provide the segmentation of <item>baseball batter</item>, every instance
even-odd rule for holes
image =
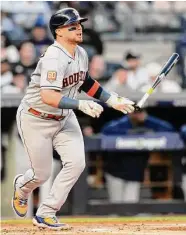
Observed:
[[[33,224],[39,227],[54,229],[68,229],[69,225],[59,223],[56,217],[56,213],[65,202],[70,191],[84,169],[85,165],[84,145],[83,138],[78,122],[73,110],[77,109],[95,118],[100,116],[103,110],[102,106],[91,100],[77,100],[76,97],[79,90],[83,91],[89,95],[106,103],[110,106],[126,114],[134,111],[133,102],[123,97],[119,97],[115,94],[110,94],[101,87],[100,84],[91,78],[88,73],[88,58],[86,52],[78,44],[82,42],[83,38],[82,31],[82,23],[88,18],[81,18],[76,10],[72,8],[66,8],[56,12],[50,19],[50,29],[54,37],[55,41],[41,57],[34,72],[31,77],[31,81],[27,89],[27,91],[17,111],[17,125],[21,138],[30,161],[30,168],[22,175],[17,175],[14,180],[14,194],[12,200],[12,206],[17,215],[24,217],[27,212],[27,201],[29,196],[33,190],[45,182],[50,176],[52,167],[53,153],[53,147],[59,153],[63,166],[63,168],[57,176],[54,182],[50,192],[38,209],[36,215],[33,219]]]

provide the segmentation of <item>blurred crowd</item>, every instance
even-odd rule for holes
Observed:
[[[178,1],[172,2],[152,1],[130,2],[125,1],[119,2],[78,2],[74,1],[68,2],[43,1],[7,2],[2,2],[1,23],[1,92],[5,94],[19,94],[24,93],[39,58],[45,51],[49,45],[53,43],[53,39],[48,27],[48,22],[52,13],[61,8],[66,7],[73,7],[80,11],[80,15],[84,17],[88,15],[89,21],[85,24],[83,45],[89,56],[89,72],[91,77],[97,80],[109,91],[114,91],[118,93],[126,91],[130,92],[145,92],[154,81],[161,68],[161,64],[155,61],[147,64],[142,64],[143,55],[135,51],[121,51],[117,53],[123,53],[123,60],[110,62],[105,60],[104,55],[104,42],[102,38],[102,32],[116,32],[124,30],[127,34],[139,30],[141,26],[148,22],[153,28],[156,24],[167,28],[170,20],[170,15],[162,15],[161,11],[173,14],[176,12],[181,16],[183,12],[186,12],[186,6],[185,2]],[[181,17],[179,22],[177,17],[172,19],[170,25],[178,27],[182,24],[183,28],[182,34],[175,43],[175,49],[179,53],[181,58],[177,68],[177,76],[182,79],[167,79],[162,82],[155,92],[172,93],[180,93],[186,86],[186,72],[184,68],[186,59],[186,22]],[[139,201],[139,184],[142,180],[148,157],[144,156],[144,162],[143,166],[139,167],[140,162],[134,160],[135,156],[128,155],[128,161],[125,157],[125,163],[118,162],[117,164],[121,166],[128,166],[132,173],[137,170],[141,170],[139,178],[131,180],[139,182],[128,189],[133,191],[136,190],[134,201]],[[126,121],[133,123],[126,127],[127,131],[142,127],[146,127],[144,123],[147,116],[141,121],[138,120],[142,114],[137,113],[137,117],[126,117]],[[130,179],[113,174],[109,167],[106,170],[108,183],[116,186],[115,177],[124,180],[118,187],[122,188],[122,183],[125,183],[125,188]],[[96,131],[88,121],[83,130],[84,135],[90,136]],[[139,15],[132,16],[134,11],[138,11],[145,12],[146,17]],[[4,125],[7,120],[5,115],[3,121]],[[135,123],[135,119],[140,122],[139,125]],[[148,13],[161,12],[155,15]],[[112,192],[116,191],[110,186]],[[122,200],[117,198],[112,201]],[[175,128],[171,126],[172,132]],[[112,155],[107,159],[112,159]],[[115,161],[111,160],[111,165]],[[184,186],[186,187],[186,177]],[[121,130],[125,131],[124,126]],[[12,119],[16,118],[12,115]],[[58,155],[55,159],[59,159]],[[130,192],[128,196],[130,200]],[[110,195],[114,197],[118,195]],[[163,123],[163,120],[158,121]],[[106,128],[101,131],[106,131]],[[134,171],[130,169],[135,168]],[[183,133],[185,134],[185,128]]]
[[[161,12],[162,6],[164,11],[179,12],[184,12],[185,5],[181,2],[122,2],[106,2],[102,3],[94,2],[46,2],[36,2],[27,1],[23,2],[2,2],[1,23],[1,89],[2,93],[22,93],[30,81],[30,77],[36,65],[40,55],[45,52],[48,46],[54,42],[48,28],[48,22],[52,13],[58,9],[64,7],[74,7],[79,10],[81,15],[89,17],[89,21],[85,24],[84,37],[84,41],[82,45],[86,50],[89,56],[90,62],[89,70],[92,77],[104,84],[107,89],[113,88],[116,90],[121,88],[133,91],[140,91],[144,92],[148,86],[152,83],[160,69],[161,65],[156,62],[148,64],[142,67],[141,62],[144,55],[140,55],[133,51],[123,52],[123,61],[117,61],[109,62],[104,59],[104,42],[99,31],[99,25],[103,25],[107,23],[107,30],[113,31],[111,22],[107,20],[109,19],[117,25],[117,30],[121,30],[119,21],[125,22],[125,29],[127,29],[127,22],[121,17],[127,14],[132,16],[134,10],[143,11],[147,11],[151,9],[152,12],[158,10]],[[185,55],[182,48],[185,44],[185,34],[177,41],[176,50],[180,52],[181,58],[177,73],[182,76],[183,81],[180,82],[179,79],[171,80],[165,80],[158,89],[162,92],[180,92],[186,85],[185,72],[184,68],[185,62]],[[135,22],[139,22],[135,17]],[[100,13],[104,10],[104,14]]]

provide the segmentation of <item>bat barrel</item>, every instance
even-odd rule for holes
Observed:
[[[141,99],[135,106],[135,110],[137,110],[141,108],[144,104],[148,98],[153,92],[154,90],[165,76],[167,75],[172,68],[177,62],[179,59],[179,54],[175,53],[174,52],[167,62],[163,67],[157,77],[152,86],[144,95]]]
[[[153,85],[152,86],[152,87],[154,90],[157,86],[165,76],[169,73],[172,68],[177,62],[179,58],[179,54],[175,53],[173,53],[171,57],[169,59],[165,64],[157,77]]]
[[[161,72],[160,71],[160,75],[163,74],[165,74],[165,76],[168,74],[171,69],[177,62],[179,58],[179,55],[177,53],[173,53],[172,55],[164,66]]]

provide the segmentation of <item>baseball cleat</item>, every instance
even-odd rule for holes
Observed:
[[[28,205],[27,202],[29,200],[21,198],[19,195],[17,189],[16,191],[16,186],[18,178],[24,175],[20,174],[16,176],[13,183],[14,189],[14,194],[12,200],[12,207],[14,211],[17,215],[21,217],[25,217],[25,216],[27,212]]]
[[[37,226],[39,228],[43,229],[47,228],[53,230],[68,230],[72,228],[67,224],[61,223],[59,223],[59,222],[55,216],[53,217],[47,217],[43,218],[38,216],[35,216],[33,219],[33,225]]]

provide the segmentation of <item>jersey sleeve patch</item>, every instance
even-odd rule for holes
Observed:
[[[57,77],[57,72],[55,71],[48,71],[47,74],[47,80],[51,83],[55,81],[56,81]]]

